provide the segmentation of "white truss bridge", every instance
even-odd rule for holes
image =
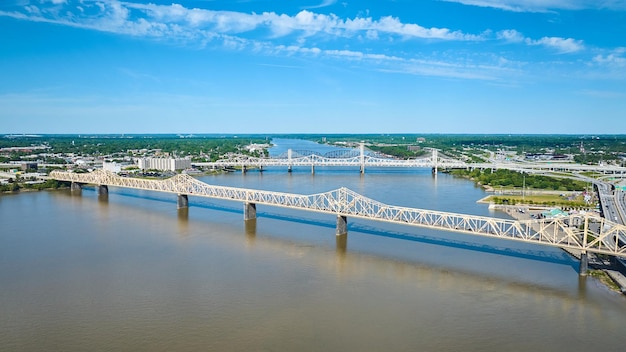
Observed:
[[[362,172],[368,167],[408,167],[431,168],[466,168],[468,164],[454,159],[438,156],[435,149],[431,156],[404,160],[391,158],[375,154],[372,155],[363,153],[337,153],[333,155],[322,155],[309,151],[295,151],[289,150],[287,155],[282,155],[275,158],[260,158],[243,155],[232,155],[227,158],[207,163],[192,163],[198,166],[206,166],[219,168],[232,167],[239,167],[243,168],[254,167],[286,167],[290,169],[293,167],[313,167],[317,166],[330,167],[358,167]]]
[[[521,221],[412,208],[390,205],[371,199],[345,188],[322,193],[306,195],[211,185],[202,182],[186,174],[180,174],[170,178],[161,180],[122,177],[104,170],[100,170],[89,173],[78,173],[58,171],[51,172],[50,178],[75,184],[91,184],[103,187],[113,186],[178,194],[181,206],[181,197],[184,198],[183,206],[187,207],[187,196],[207,197],[244,203],[244,218],[248,220],[256,218],[256,204],[289,208],[331,214],[337,216],[337,235],[347,233],[347,217],[401,224],[420,227],[557,247],[581,253],[586,272],[587,252],[622,257],[626,257],[626,226],[589,214],[580,214],[548,219],[534,219]]]
[[[212,162],[191,162],[194,166],[218,168],[240,168],[244,172],[250,168],[286,167],[289,171],[294,167],[311,167],[313,173],[315,167],[351,167],[358,168],[363,173],[366,168],[394,167],[399,168],[430,168],[436,171],[440,169],[507,169],[515,171],[534,173],[549,172],[599,172],[605,174],[626,174],[626,168],[613,165],[588,165],[572,163],[531,162],[499,161],[477,163],[469,163],[445,156],[440,155],[436,149],[432,149],[430,155],[418,158],[406,159],[399,159],[367,151],[367,153],[362,144],[360,150],[338,150],[323,155],[312,151],[302,150],[291,150],[278,156],[269,158],[265,157],[256,157],[240,154],[232,154],[222,159]]]

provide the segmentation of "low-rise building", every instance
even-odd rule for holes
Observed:
[[[115,173],[119,173],[121,170],[121,164],[120,164],[116,162],[110,162],[104,161],[103,164],[103,170]]]
[[[171,171],[182,170],[186,169],[191,168],[191,160],[186,158],[185,159],[167,158],[138,158],[137,161],[138,167],[142,170],[148,170]]]

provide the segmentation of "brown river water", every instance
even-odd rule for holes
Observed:
[[[66,190],[0,195],[0,351],[558,351],[623,351],[626,340],[626,299],[591,278],[578,278],[578,263],[559,249],[349,218],[348,239],[335,237],[334,216],[258,205],[258,220],[244,223],[242,204],[191,197],[189,210],[177,211],[175,195],[110,187],[109,198],[99,198],[94,189],[87,187],[78,195]],[[234,173],[199,178],[206,183],[307,194],[327,191],[344,186],[366,196],[390,204],[490,216],[507,217],[475,202],[486,194],[470,182],[440,173],[435,179],[428,170],[368,170],[364,176],[351,169],[317,169],[313,176],[308,168],[288,174],[285,170],[271,169],[264,172]]]

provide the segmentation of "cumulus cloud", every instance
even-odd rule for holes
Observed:
[[[508,42],[517,43],[525,41],[525,38],[522,33],[519,32],[515,30],[505,30],[498,32],[496,35],[497,38]]]
[[[517,71],[516,62],[502,58],[484,61],[485,54],[468,54],[457,50],[451,50],[444,55],[432,58],[442,53],[423,54],[401,50],[395,52],[387,47],[383,53],[374,49],[379,43],[403,42],[415,40],[459,43],[467,41],[474,42],[495,38],[489,30],[477,35],[447,28],[425,27],[415,23],[406,23],[394,16],[387,16],[376,19],[369,16],[359,16],[352,18],[341,18],[333,14],[322,14],[309,10],[303,10],[293,15],[281,14],[273,12],[249,13],[188,8],[178,4],[164,5],[124,2],[116,0],[81,1],[53,5],[33,2],[14,12],[0,12],[0,16],[8,16],[24,20],[52,23],[143,38],[151,38],[201,47],[225,48],[229,50],[243,50],[264,55],[298,55],[308,58],[324,58],[367,65],[381,71],[469,79],[492,80]],[[550,47],[561,53],[575,52],[583,49],[583,42],[569,38],[545,37],[534,41],[515,30],[506,30],[495,34],[496,39],[512,43]],[[620,56],[611,57],[606,55],[597,57],[596,61],[614,60]],[[371,42],[375,45],[363,47],[362,42]]]
[[[616,67],[622,68],[626,67],[626,57],[624,56],[626,53],[626,48],[617,48],[610,53],[603,55],[601,54],[597,55],[593,58],[593,62],[599,65],[613,67],[618,68]]]
[[[583,41],[571,38],[551,37],[546,37],[536,40],[526,37],[521,33],[515,30],[504,30],[496,33],[496,38],[511,43],[524,43],[533,46],[542,46],[550,48],[562,53],[572,53],[580,51],[584,49],[584,45]]]
[[[35,20],[69,24],[74,26],[111,31],[119,31],[126,34],[147,35],[171,35],[173,31],[160,31],[154,29],[177,28],[177,34],[183,31],[194,32],[200,30],[223,34],[252,34],[258,31],[266,31],[275,37],[294,35],[306,37],[321,35],[338,38],[351,38],[358,37],[370,40],[381,39],[382,35],[407,39],[430,39],[464,41],[481,40],[483,35],[468,34],[457,30],[435,27],[427,28],[415,23],[403,23],[400,19],[389,16],[376,19],[370,17],[340,18],[333,14],[320,14],[305,9],[294,15],[279,14],[274,12],[248,13],[229,11],[218,11],[185,7],[179,4],[165,5],[123,2],[115,0],[90,2],[82,2],[80,7],[68,5],[64,0],[47,0],[59,4],[65,4],[67,11],[44,11],[37,17],[30,17]],[[14,18],[25,13],[14,13]],[[31,15],[35,10],[33,5],[30,10]]]
[[[538,40],[526,39],[527,44],[532,45],[539,45],[547,47],[552,48],[562,53],[572,53],[580,51],[584,49],[584,43],[580,40],[576,40],[571,38],[549,37],[544,37]]]

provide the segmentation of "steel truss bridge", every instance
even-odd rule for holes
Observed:
[[[581,274],[585,274],[587,266],[587,253],[603,254],[620,257],[626,257],[626,226],[589,214],[579,214],[556,218],[534,219],[521,221],[412,208],[390,205],[371,199],[345,188],[317,194],[306,195],[210,185],[202,182],[186,174],[180,174],[168,179],[160,180],[123,177],[107,171],[100,170],[89,173],[79,173],[56,171],[50,172],[50,178],[62,181],[72,182],[72,185],[91,184],[99,186],[100,192],[108,192],[108,186],[121,187],[178,194],[178,207],[188,207],[188,195],[235,201],[244,203],[244,220],[256,219],[256,204],[312,211],[334,215],[337,219],[337,235],[347,234],[347,217],[386,222],[522,242],[557,247],[581,253]]]
[[[327,153],[323,155],[312,151],[294,150],[289,150],[288,152],[272,158],[261,158],[242,155],[231,155],[227,158],[208,163],[197,162],[191,163],[196,166],[219,168],[240,167],[244,172],[247,168],[286,167],[291,171],[293,167],[311,167],[313,173],[316,166],[325,167],[358,167],[362,173],[368,167],[424,167],[436,169],[439,168],[466,168],[467,164],[453,159],[438,156],[435,149],[431,156],[406,160],[396,159],[385,156],[379,154],[359,152],[350,150],[346,151],[338,151]]]
[[[439,154],[437,149],[431,149],[431,155],[412,159],[399,159],[366,150],[362,143],[359,149],[336,150],[323,154],[308,150],[290,150],[275,157],[266,158],[237,154],[231,154],[225,158],[212,162],[191,162],[194,166],[218,168],[240,168],[244,172],[250,168],[285,167],[290,171],[295,167],[310,167],[313,173],[316,166],[323,167],[358,167],[361,173],[364,173],[366,168],[373,167],[420,168],[431,168],[435,173],[440,169],[507,169],[515,171],[532,173],[553,172],[597,172],[605,174],[626,175],[626,168],[612,165],[587,165],[572,163],[529,162],[498,161],[479,163],[469,163]]]

